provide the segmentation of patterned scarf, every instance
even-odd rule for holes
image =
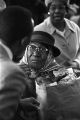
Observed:
[[[52,51],[50,49],[44,66],[43,66],[43,68],[40,69],[38,72],[33,71],[31,68],[28,68],[28,62],[27,62],[27,49],[26,50],[22,60],[21,60],[21,63],[25,64],[24,69],[25,69],[26,75],[30,75],[27,77],[34,78],[35,79],[43,77],[42,78],[45,78],[45,81],[49,83],[49,82],[53,82],[54,81],[54,78],[55,77],[53,73],[53,70],[56,70],[61,68],[61,66],[56,63],[54,58],[53,58]],[[27,66],[27,67],[26,67]],[[29,73],[29,74],[28,74]]]

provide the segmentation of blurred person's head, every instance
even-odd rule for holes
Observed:
[[[27,48],[27,60],[28,64],[31,68],[39,70],[45,66],[45,64],[49,63],[51,59],[53,59],[61,54],[60,53],[60,52],[58,48],[54,46],[55,40],[51,35],[45,32],[39,31],[34,31],[32,35],[30,43]]]
[[[64,21],[64,18],[67,12],[68,12],[69,0],[45,0],[45,4],[47,7],[50,15],[51,21],[53,24],[54,25],[58,24]]]
[[[0,0],[0,11],[1,11],[6,8],[6,4],[4,0]]]
[[[18,61],[21,59],[24,53],[26,47],[28,43],[29,45],[31,35],[33,30],[32,20],[30,12],[26,9],[22,7],[16,6],[11,6],[13,7],[8,7],[3,10],[0,14],[0,38],[4,44],[10,48],[13,54],[13,61],[17,62]]]
[[[68,14],[65,16],[69,19],[72,19],[70,18],[78,14],[79,6],[75,4],[71,4],[69,5]]]

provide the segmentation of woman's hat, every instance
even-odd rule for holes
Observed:
[[[45,0],[45,5],[48,7],[49,4],[55,1],[56,0]],[[66,5],[69,4],[70,0],[60,0],[60,2],[62,2],[66,4]]]
[[[47,45],[47,47],[51,48],[50,47],[50,45],[53,49],[53,53],[54,57],[56,57],[60,55],[60,50],[58,48],[54,46],[55,40],[50,34],[42,31],[34,31],[32,35],[30,43],[31,42],[35,42]]]

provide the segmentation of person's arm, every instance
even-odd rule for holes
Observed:
[[[78,46],[77,44],[78,48],[78,49],[75,59],[72,61],[67,61],[63,63],[64,66],[68,68],[71,67],[74,69],[80,69],[80,28],[78,27],[77,31],[76,29],[77,38]]]
[[[79,46],[79,50],[78,50],[76,58],[73,62],[76,64],[77,68],[79,68],[80,70],[80,44]]]
[[[80,28],[78,28],[77,33],[78,42],[79,46],[77,54],[75,60],[73,61],[76,65],[79,70],[80,68]]]
[[[22,72],[15,71],[15,73],[13,70],[13,73],[8,75],[4,79],[4,76],[2,80],[1,78],[0,87],[0,120],[12,120],[14,117],[16,113],[19,102],[22,94],[25,88],[25,85],[24,74],[22,74]]]

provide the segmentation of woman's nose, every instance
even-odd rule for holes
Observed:
[[[32,53],[36,56],[40,56],[40,52],[38,48]]]
[[[60,12],[60,10],[61,9],[57,8],[56,7],[55,12]]]

